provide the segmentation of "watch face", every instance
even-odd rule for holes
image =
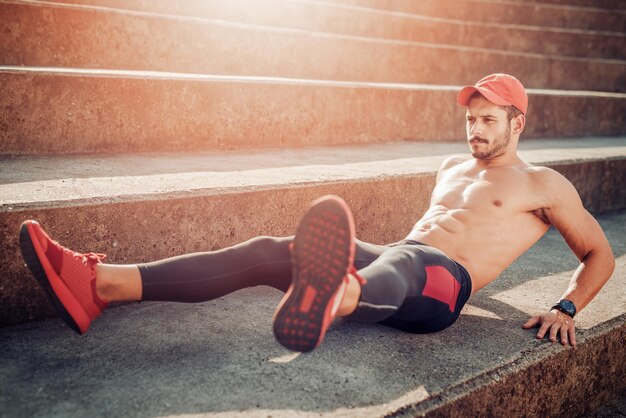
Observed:
[[[568,313],[572,315],[574,315],[576,311],[575,305],[571,301],[567,300],[561,300],[559,303],[560,306]]]

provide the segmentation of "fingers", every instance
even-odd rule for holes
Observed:
[[[569,341],[568,340],[568,331],[570,327],[569,322],[571,322],[566,320],[561,327],[560,326],[559,332],[561,339],[561,341],[560,341],[562,345],[568,345]]]
[[[557,341],[557,335],[562,327],[559,321],[554,322],[550,328],[550,330],[549,337],[550,341],[555,342]]]
[[[576,345],[575,326],[573,322],[572,320],[572,325],[568,330],[569,341],[572,346],[576,346]]]
[[[547,334],[551,342],[555,342],[559,341],[562,345],[570,345],[574,346],[576,344],[575,329],[575,321],[565,314],[551,312],[541,315],[533,317],[521,326],[525,329],[531,328],[538,325],[541,325],[536,335],[536,339],[543,339]]]
[[[536,326],[536,325],[541,323],[541,316],[534,316],[521,326],[523,327],[521,328],[527,329],[531,328]]]
[[[536,336],[537,339],[543,339],[546,333],[551,327],[552,323],[553,325],[553,321],[552,321],[549,322],[544,319],[542,324]]]
[[[576,346],[575,325],[575,320],[568,318],[566,318],[560,332],[561,332],[561,343],[566,346],[568,343],[572,346]]]

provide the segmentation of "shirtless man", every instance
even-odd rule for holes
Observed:
[[[219,251],[191,254],[139,265],[111,265],[102,263],[104,255],[75,253],[52,241],[35,221],[24,221],[20,235],[22,252],[27,264],[53,303],[59,314],[71,328],[82,334],[110,301],[161,300],[191,302],[210,300],[245,287],[265,284],[286,292],[274,316],[274,334],[280,343],[294,351],[310,351],[319,345],[335,316],[342,316],[355,321],[378,322],[410,332],[421,333],[438,331],[451,325],[470,296],[497,278],[502,271],[537,241],[553,225],[561,234],[581,263],[560,301],[524,324],[523,328],[540,327],[536,338],[548,337],[554,342],[559,338],[563,345],[576,345],[574,315],[588,304],[610,277],[614,268],[614,256],[601,227],[585,209],[574,187],[556,171],[526,163],[517,155],[517,145],[524,128],[528,100],[523,85],[514,77],[504,74],[493,74],[460,91],[457,102],[466,108],[466,129],[471,155],[446,158],[439,170],[429,209],[404,240],[388,245],[375,245],[356,240],[350,209],[339,197],[329,196],[317,200],[303,218],[293,238],[259,237]]]

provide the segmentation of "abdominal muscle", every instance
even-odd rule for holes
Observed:
[[[548,230],[548,225],[530,212],[511,213],[500,208],[494,209],[482,207],[454,209],[434,204],[416,224],[407,238],[426,244],[438,249],[465,268],[471,276],[473,293],[490,283],[509,265],[536,242]]]

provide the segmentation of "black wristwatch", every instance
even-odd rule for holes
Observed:
[[[571,301],[566,299],[561,299],[558,303],[553,306],[552,306],[551,310],[556,309],[568,315],[572,318],[573,318],[577,311],[575,304]]]

